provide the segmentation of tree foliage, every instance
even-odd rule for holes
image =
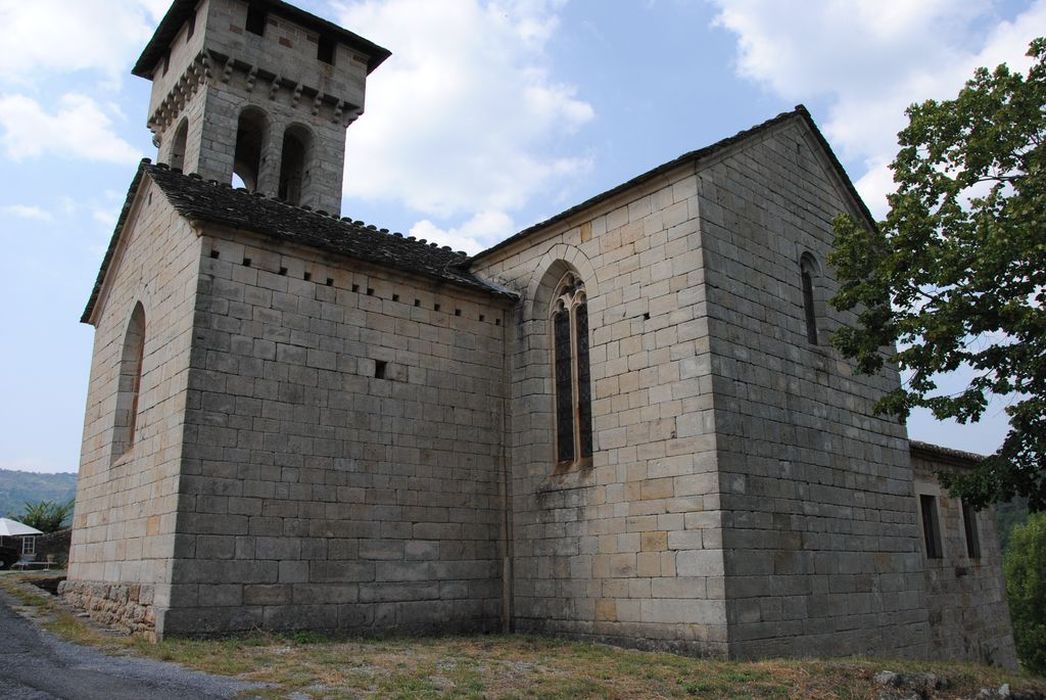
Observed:
[[[29,526],[37,529],[44,533],[49,533],[57,531],[68,525],[66,521],[71,518],[74,504],[71,500],[64,503],[58,503],[46,500],[33,503],[25,503],[22,513],[12,515],[11,517]]]
[[[1046,676],[1046,513],[1032,514],[1027,523],[1014,528],[1004,563],[1007,593],[1018,656],[1027,669],[1037,674]]]
[[[878,373],[887,358],[911,375],[910,381],[878,402],[877,411],[905,420],[914,407],[927,407],[937,419],[953,418],[962,423],[980,420],[994,394],[1005,402],[1010,428],[1002,447],[970,474],[940,475],[953,494],[978,507],[1018,495],[1027,496],[1032,511],[1046,508],[1046,310],[1046,144],[1046,39],[1034,40],[1028,54],[1036,60],[1025,76],[1002,65],[991,71],[981,67],[954,100],[922,102],[908,108],[909,125],[899,134],[900,151],[892,165],[897,191],[889,197],[889,214],[876,228],[843,215],[835,220],[835,250],[830,258],[842,285],[831,303],[839,310],[856,310],[858,323],[838,331],[832,343],[865,373]],[[940,378],[958,370],[972,371],[964,390],[949,395],[938,388]],[[882,347],[899,348],[888,358]]]

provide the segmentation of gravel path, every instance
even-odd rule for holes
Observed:
[[[259,686],[232,679],[188,670],[174,664],[138,658],[109,656],[90,648],[62,641],[39,629],[12,609],[13,599],[0,590],[0,698],[7,700],[51,700],[57,698],[65,700],[195,700],[233,697],[242,692]]]

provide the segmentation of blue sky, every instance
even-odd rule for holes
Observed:
[[[473,252],[689,150],[703,146],[803,103],[810,109],[872,210],[882,215],[897,131],[904,126],[903,107],[916,100],[954,95],[976,65],[1025,67],[1027,42],[1046,31],[1046,0],[738,0],[405,0],[369,1],[301,0],[298,4],[392,49],[394,55],[369,79],[366,114],[349,129],[343,214]],[[0,0],[0,232],[7,254],[0,290],[4,323],[0,335],[0,468],[72,472],[78,465],[93,329],[78,323],[138,158],[156,156],[145,122],[149,84],[128,72],[167,6],[166,0]],[[997,402],[979,426],[953,426],[917,414],[909,423],[911,437],[976,452],[994,451],[1005,433],[1003,406]]]

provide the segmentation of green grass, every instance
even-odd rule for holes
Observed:
[[[59,636],[115,654],[133,654],[177,663],[193,669],[269,684],[248,694],[275,699],[296,691],[312,698],[563,698],[746,698],[875,699],[880,691],[871,680],[876,672],[886,669],[899,672],[931,672],[948,680],[948,687],[932,697],[950,700],[975,696],[979,689],[1009,683],[1013,689],[1046,691],[1046,681],[971,663],[909,661],[853,658],[822,660],[775,659],[756,662],[738,662],[689,658],[668,653],[644,652],[532,635],[373,639],[333,638],[310,632],[278,634],[260,632],[221,640],[167,639],[158,644],[107,633],[74,616],[47,594],[39,593],[10,576],[0,576],[0,585],[34,610],[39,623]]]

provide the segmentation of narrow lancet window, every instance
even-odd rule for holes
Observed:
[[[966,502],[962,500],[961,505],[966,543],[967,550],[967,554],[970,559],[979,559],[981,555],[978,530],[976,518],[976,511]]]
[[[939,525],[938,520],[936,499],[933,495],[921,494],[919,499],[926,556],[930,559],[939,559],[943,557]]]
[[[143,305],[139,302],[133,310],[124,338],[119,369],[112,449],[112,457],[114,461],[128,451],[135,443],[137,430],[144,356],[145,332],[145,317]]]
[[[557,457],[560,462],[569,462],[574,460],[573,418],[573,374],[571,350],[570,314],[567,308],[561,306],[553,314],[555,352],[556,416],[557,432]]]
[[[800,266],[805,325],[808,342],[812,345],[818,345],[818,334],[815,283],[818,275],[816,263],[811,255],[805,253],[801,259]]]
[[[556,419],[556,454],[559,465],[564,466],[581,463],[591,458],[593,451],[587,301],[583,284],[573,273],[567,273],[557,288],[551,315],[553,342]]]

